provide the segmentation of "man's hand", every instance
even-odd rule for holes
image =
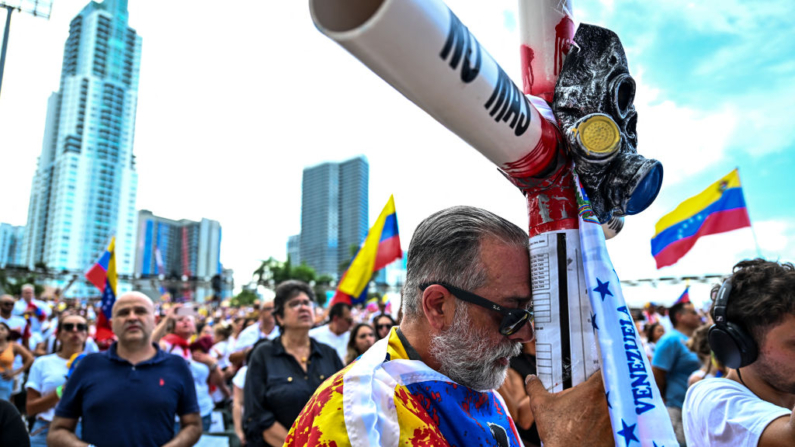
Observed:
[[[597,447],[614,446],[614,438],[606,400],[601,371],[599,371],[583,383],[561,393],[551,394],[544,387],[540,380],[535,375],[527,376],[526,389],[530,402],[530,406],[536,422],[540,438],[546,447],[592,446]]]

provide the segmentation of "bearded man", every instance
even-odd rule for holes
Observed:
[[[485,210],[469,207],[454,207],[436,213],[425,219],[415,231],[408,252],[406,283],[402,292],[403,321],[359,359],[323,383],[295,421],[286,439],[288,446],[322,445],[353,446],[390,445],[487,445],[505,447],[522,445],[504,402],[496,390],[505,379],[510,358],[520,353],[522,344],[532,340],[530,267],[527,234],[515,225]],[[603,445],[596,440],[612,442],[600,373],[562,396],[547,394],[539,380],[531,377],[527,388],[542,440],[549,447],[569,445]]]

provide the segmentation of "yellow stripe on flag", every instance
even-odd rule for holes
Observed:
[[[659,220],[655,226],[655,237],[666,229],[693,216],[706,208],[713,203],[720,199],[723,193],[726,189],[740,187],[740,180],[737,168],[736,169],[730,173],[712,184],[701,193],[682,202],[675,210],[664,216]]]
[[[110,252],[110,259],[108,265],[107,276],[108,282],[113,290],[114,296],[117,296],[117,276],[115,256],[115,237],[112,238],[107,250]]]
[[[375,264],[378,248],[386,219],[389,215],[395,213],[394,199],[391,195],[388,201],[375,223],[370,229],[366,238],[355,258],[351,264],[344,278],[338,286],[338,290],[353,297],[358,297],[368,284],[372,275]]]

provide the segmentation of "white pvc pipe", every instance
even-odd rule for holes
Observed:
[[[512,163],[535,151],[544,130],[550,127],[490,55],[444,3],[438,0],[310,0],[311,15],[315,24],[320,31],[338,43],[405,96],[500,167],[511,172]]]

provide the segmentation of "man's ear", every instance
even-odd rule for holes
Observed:
[[[446,329],[451,324],[455,309],[454,301],[454,297],[445,287],[435,284],[426,288],[423,292],[421,302],[424,314],[431,327],[439,331]]]

